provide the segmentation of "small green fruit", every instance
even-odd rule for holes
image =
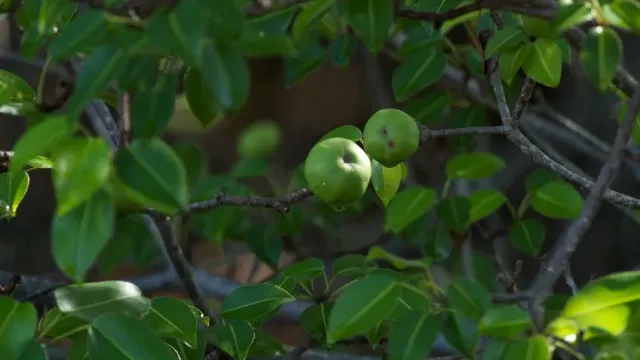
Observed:
[[[304,168],[304,174],[311,190],[318,198],[333,206],[343,206],[354,202],[364,195],[371,178],[371,163],[366,153],[353,141],[343,138],[330,138],[319,142],[310,151],[305,161]]]
[[[237,145],[237,150],[240,156],[244,158],[262,158],[266,157],[277,150],[281,140],[281,133],[278,124],[272,121],[266,120],[262,120],[251,125],[243,130],[239,137]]]
[[[364,148],[367,153],[385,167],[392,168],[403,162],[413,154],[418,149],[420,137],[420,130],[418,125],[414,119],[406,113],[396,109],[383,109],[372,115],[364,127],[363,136]]]

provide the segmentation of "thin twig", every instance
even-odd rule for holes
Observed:
[[[231,195],[221,193],[209,200],[190,204],[186,212],[193,213],[211,210],[219,207],[223,205],[242,206],[267,208],[271,208],[286,214],[289,210],[289,205],[305,200],[313,195],[310,189],[306,188],[302,188],[283,197],[279,198],[272,198],[257,196],[245,195],[247,196]]]
[[[526,77],[523,85],[522,85],[518,99],[515,104],[513,110],[513,126],[517,127],[520,119],[528,103],[535,88],[536,82],[529,77]]]

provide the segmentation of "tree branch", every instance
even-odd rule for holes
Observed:
[[[415,20],[429,21],[439,23],[456,18],[469,13],[486,9],[495,10],[503,10],[530,16],[548,19],[554,17],[555,9],[543,1],[532,1],[528,2],[520,1],[488,0],[480,0],[448,11],[440,12],[426,12],[409,9],[398,9],[397,16]]]

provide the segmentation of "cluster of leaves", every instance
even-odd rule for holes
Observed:
[[[477,280],[460,277],[458,262],[454,262],[456,240],[469,236],[472,226],[504,207],[509,215],[508,236],[515,247],[532,256],[538,256],[546,233],[540,217],[562,220],[576,219],[583,206],[581,194],[569,183],[544,170],[532,171],[525,184],[526,195],[517,207],[496,189],[483,190],[464,196],[447,193],[454,181],[475,181],[493,176],[506,165],[498,156],[473,151],[469,135],[451,138],[456,155],[446,163],[447,183],[441,193],[423,186],[405,187],[406,165],[387,168],[373,161],[372,191],[339,214],[320,202],[304,213],[295,207],[285,215],[270,213],[258,221],[240,207],[224,206],[189,215],[188,229],[217,244],[225,238],[245,241],[258,258],[279,274],[269,282],[239,287],[221,303],[221,323],[213,324],[188,302],[163,297],[147,299],[130,283],[116,281],[80,284],[97,261],[103,272],[129,259],[144,267],[159,255],[152,235],[138,211],[147,208],[166,215],[186,214],[191,203],[212,199],[223,190],[229,195],[256,195],[243,179],[261,177],[271,180],[265,157],[243,156],[229,174],[211,174],[198,147],[189,143],[166,144],[161,138],[176,108],[176,98],[183,99],[203,127],[213,126],[226,114],[233,114],[246,104],[250,85],[247,58],[278,56],[284,59],[286,85],[294,84],[326,61],[345,68],[360,45],[374,54],[388,49],[401,61],[392,78],[393,93],[400,107],[424,125],[444,124],[456,128],[480,126],[485,122],[484,110],[456,94],[442,91],[423,92],[442,77],[448,64],[461,68],[471,76],[484,77],[485,58],[498,55],[503,82],[512,84],[520,70],[537,83],[551,87],[559,85],[563,62],[570,62],[571,51],[563,35],[575,26],[597,22],[581,46],[580,58],[586,74],[600,91],[616,90],[611,84],[623,50],[615,27],[640,34],[640,5],[634,0],[583,1],[560,7],[552,22],[504,11],[504,28],[497,29],[487,10],[475,11],[437,24],[397,17],[391,0],[312,0],[245,16],[248,0],[182,0],[172,9],[159,9],[143,20],[116,15],[109,10],[123,1],[105,1],[105,7],[78,12],[78,3],[68,0],[28,0],[19,6],[15,16],[23,30],[21,54],[29,58],[46,50],[48,67],[81,55],[83,62],[62,111],[43,111],[42,84],[34,88],[14,74],[0,70],[0,112],[26,116],[29,127],[16,144],[7,172],[0,175],[0,217],[13,219],[29,187],[29,171],[52,168],[56,205],[51,231],[53,257],[59,269],[77,284],[55,290],[57,305],[38,321],[33,305],[0,296],[0,330],[0,353],[2,359],[45,359],[43,345],[72,340],[68,358],[202,359],[206,342],[212,342],[236,359],[283,354],[282,345],[259,328],[285,303],[301,299],[316,301],[301,314],[300,323],[319,344],[328,348],[362,334],[373,347],[383,344],[390,359],[423,359],[439,334],[468,359],[480,352],[491,359],[549,359],[553,348],[585,342],[594,346],[597,358],[634,358],[639,276],[636,272],[611,275],[594,281],[570,298],[554,297],[547,305],[548,327],[541,334],[532,330],[528,313],[518,306],[494,303],[490,293],[497,289],[495,264],[477,253],[472,261]],[[347,255],[334,260],[330,273],[319,259],[309,258],[280,270],[277,265],[282,247],[280,236],[299,237],[304,224],[311,223],[339,239],[339,220],[374,206],[385,208],[384,232],[400,235],[409,246],[420,249],[422,256],[410,261],[373,246],[366,255]],[[130,93],[131,143],[114,153],[107,141],[86,136],[78,122],[79,113],[95,98],[112,103],[116,92]],[[438,15],[470,3],[463,0],[406,1],[406,8]],[[454,280],[444,290],[433,282],[429,267],[436,262],[448,265]],[[272,195],[279,196],[306,185],[299,168],[287,185],[272,183]],[[341,126],[325,136],[361,141],[362,135],[355,126]],[[471,34],[469,44],[454,44],[448,36],[461,27]],[[479,46],[476,34],[487,28],[494,34],[485,47]],[[408,35],[399,49],[389,48],[388,39],[400,33]],[[428,215],[435,215],[435,226],[424,226]],[[634,139],[640,143],[640,127],[636,124]],[[487,345],[480,341],[481,335],[492,338]],[[346,284],[335,290],[330,286],[342,281]]]

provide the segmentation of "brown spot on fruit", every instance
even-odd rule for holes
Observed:
[[[392,141],[388,141],[388,145],[390,148],[394,148],[395,147],[395,143]]]
[[[381,128],[381,134],[386,137],[388,135],[388,131],[387,131],[386,127],[382,127],[384,128]]]

